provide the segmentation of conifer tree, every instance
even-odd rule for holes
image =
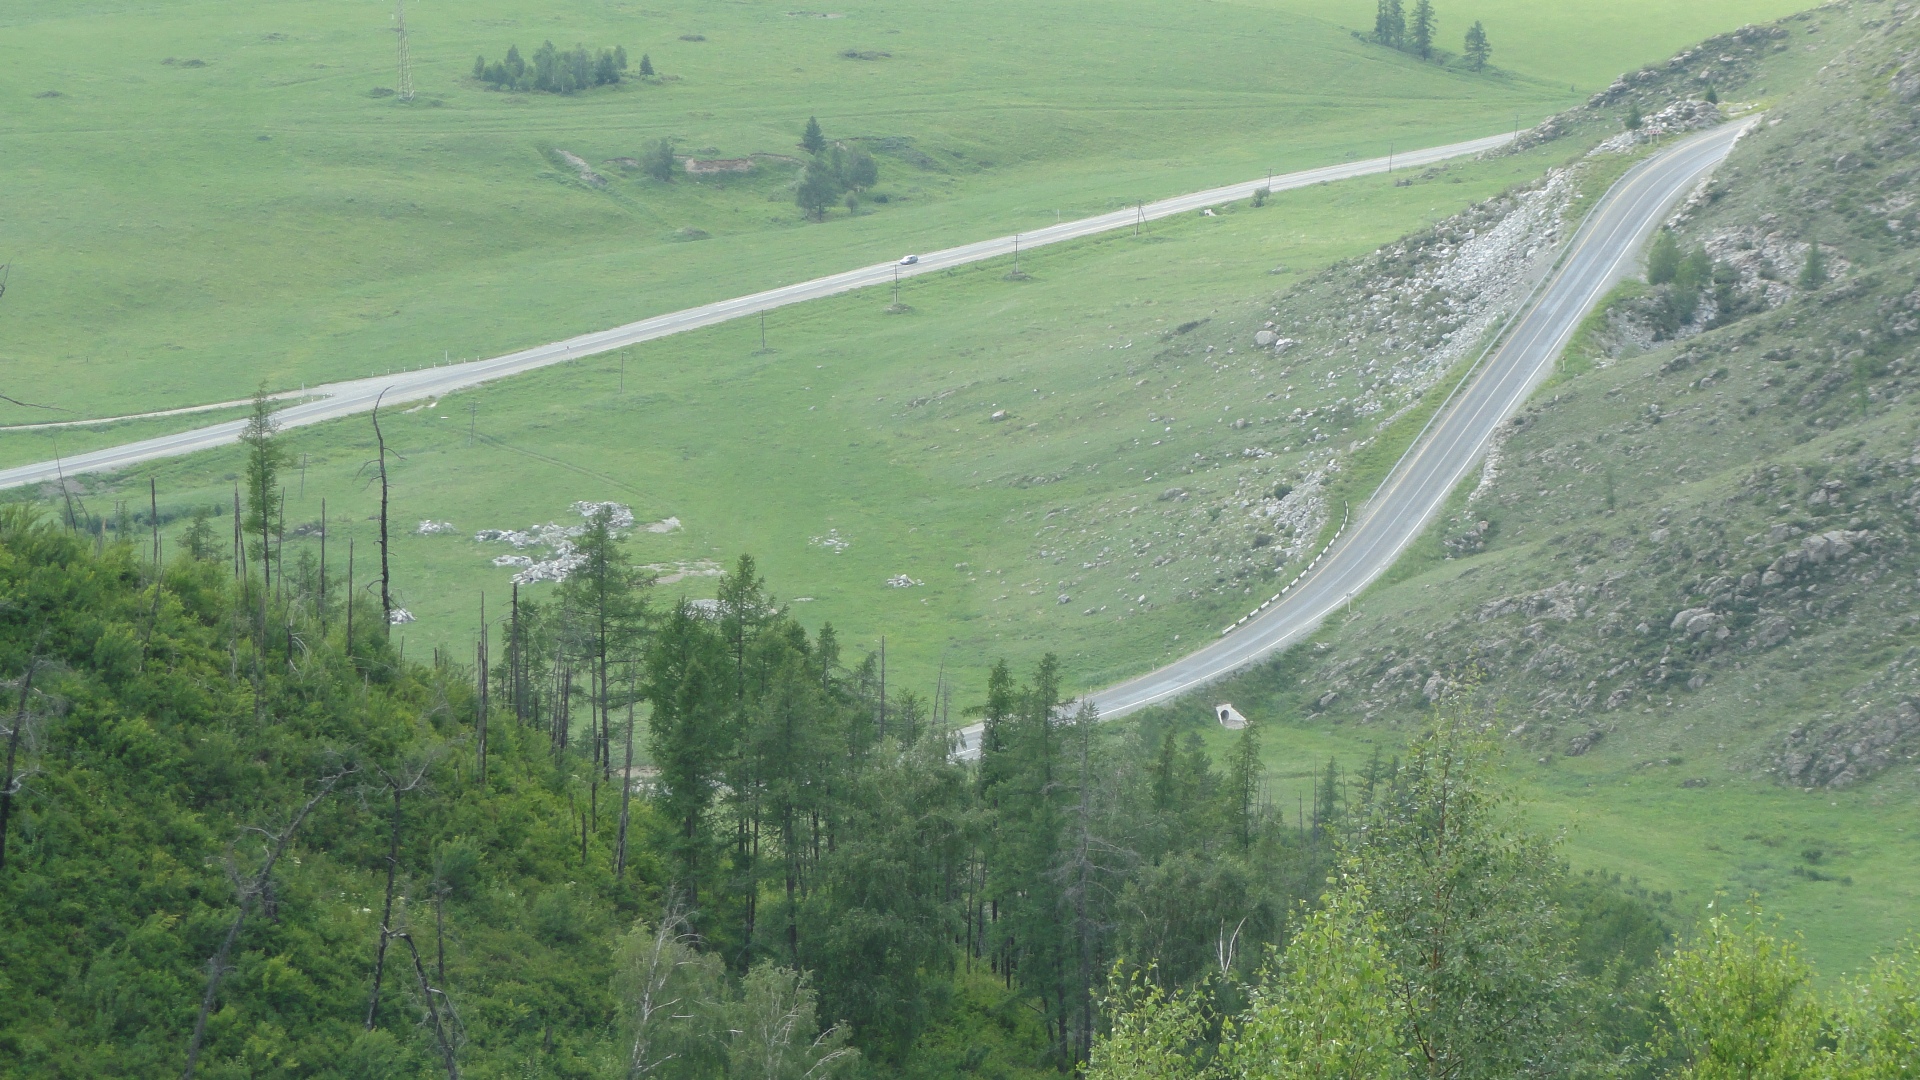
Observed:
[[[1259,787],[1262,774],[1257,723],[1249,721],[1242,730],[1232,752],[1229,765],[1227,793],[1228,799],[1227,812],[1234,836],[1243,851],[1252,848],[1257,822]]]
[[[1435,14],[1431,0],[1418,0],[1412,11],[1409,30],[1411,51],[1422,59],[1431,58],[1433,37],[1435,29]]]
[[[1825,284],[1828,278],[1824,254],[1820,244],[1816,242],[1809,244],[1806,259],[1798,279],[1798,286],[1803,289],[1816,289]]]
[[[1401,47],[1405,39],[1406,27],[1404,11],[1401,0],[1378,0],[1374,38],[1377,43],[1395,48]]]
[[[239,438],[246,449],[246,512],[243,527],[249,537],[258,537],[258,555],[262,564],[264,589],[271,587],[272,533],[277,520],[281,496],[277,476],[285,454],[275,438],[279,428],[273,416],[274,408],[263,383],[255,394],[251,412]]]
[[[818,154],[826,148],[827,144],[817,118],[811,116],[804,130],[801,142],[801,147],[810,154]]]
[[[1463,55],[1469,67],[1476,71],[1484,69],[1491,54],[1491,48],[1482,23],[1477,20],[1466,31],[1463,48]]]
[[[655,75],[655,71],[652,65],[648,54],[643,53],[639,64],[638,73],[641,77],[651,77]]]
[[[648,723],[650,753],[659,772],[661,791],[655,800],[673,835],[666,845],[678,885],[685,891],[690,910],[699,910],[700,900],[714,872],[710,823],[715,789],[734,747],[726,717],[732,703],[723,690],[730,666],[723,642],[685,601],[664,622],[648,654],[643,694],[653,707]]]

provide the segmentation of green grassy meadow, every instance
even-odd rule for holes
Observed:
[[[0,259],[13,264],[0,338],[8,381],[82,417],[227,400],[263,382],[275,389],[511,349],[837,269],[1239,178],[1493,132],[1567,106],[1621,69],[1659,58],[1690,40],[1792,3],[1673,5],[1574,5],[1564,22],[1510,1],[1485,13],[1506,71],[1470,76],[1357,42],[1338,24],[1358,20],[1367,4],[1216,3],[1172,9],[1135,0],[847,7],[811,15],[769,5],[559,3],[535,13],[501,2],[414,5],[408,16],[417,100],[369,96],[396,83],[390,9],[375,3],[107,3],[61,0],[0,13],[0,189],[8,192]],[[886,201],[807,226],[786,196],[793,166],[769,159],[751,176],[660,184],[604,163],[666,136],[699,156],[793,155],[800,125],[816,113],[832,138],[862,139],[879,154]],[[551,40],[649,54],[660,77],[569,97],[491,92],[469,78],[473,58]],[[558,153],[586,159],[608,182],[590,187]],[[0,403],[0,424],[46,416]]]
[[[1564,853],[1574,867],[1614,873],[1665,898],[1665,906],[1682,924],[1703,914],[1709,902],[1723,908],[1755,901],[1803,941],[1824,979],[1864,971],[1870,961],[1913,933],[1912,912],[1920,901],[1920,829],[1908,813],[1890,811],[1913,805],[1915,786],[1910,777],[1858,791],[1811,793],[1782,788],[1768,780],[1737,778],[1697,790],[1678,787],[1674,768],[1647,769],[1635,759],[1649,748],[1637,741],[1633,747],[1602,747],[1588,755],[1541,764],[1517,748],[1504,759],[1522,812],[1537,826],[1564,833]],[[1330,758],[1349,776],[1359,772],[1377,749],[1384,760],[1400,750],[1412,728],[1331,722],[1291,711],[1283,720],[1268,723],[1262,736],[1270,802],[1292,817],[1298,806],[1311,813],[1313,787]],[[1181,707],[1221,757],[1236,737],[1212,724],[1203,700]],[[1242,705],[1259,699],[1272,684],[1252,676],[1221,688],[1212,696]],[[1686,748],[1709,760],[1717,755],[1710,744]]]
[[[784,310],[769,317],[764,353],[757,322],[738,322],[509,380],[386,417],[394,500],[396,593],[420,621],[402,628],[414,646],[467,647],[484,590],[496,615],[514,573],[490,562],[512,548],[470,539],[477,530],[577,523],[574,500],[627,502],[642,522],[679,518],[680,531],[632,534],[632,555],[669,577],[658,597],[711,595],[713,581],[696,573],[748,551],[760,560],[771,587],[810,625],[832,622],[852,649],[876,649],[883,634],[900,685],[932,684],[940,668],[972,687],[999,656],[1026,665],[1048,650],[1062,653],[1076,686],[1093,686],[1171,657],[1240,612],[1240,591],[1194,593],[1179,562],[1162,571],[1098,552],[1140,542],[1169,522],[1195,536],[1211,536],[1212,519],[1199,505],[1233,488],[1247,437],[1226,423],[1286,369],[1261,357],[1198,362],[1159,359],[1169,329],[1203,319],[1225,349],[1247,337],[1272,290],[1533,176],[1569,152],[1555,144],[1525,154],[1454,166],[1406,188],[1381,177],[1282,194],[1262,208],[1228,208],[1021,257],[1028,280],[1008,280],[1005,263],[984,264],[903,284],[899,314],[879,289]],[[346,537],[372,552],[371,424],[363,418],[289,431],[288,527],[318,520],[323,497],[333,524],[329,561],[341,559]],[[155,464],[163,518],[195,506],[230,502],[238,449]],[[144,499],[146,470],[135,470],[86,496],[89,511],[110,514],[114,501]],[[11,434],[1,446],[23,458],[48,437]],[[1336,391],[1303,381],[1291,404],[1311,404]],[[425,519],[455,523],[456,535],[412,536]],[[1303,460],[1298,451],[1254,464],[1278,474]],[[1196,504],[1159,499],[1177,477]],[[831,531],[850,545],[838,552],[818,541]],[[522,593],[540,599],[553,587],[535,583]],[[888,587],[902,573],[922,584]]]

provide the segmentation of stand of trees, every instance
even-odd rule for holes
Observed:
[[[1408,757],[1369,777],[1340,832],[1336,868],[1325,895],[1299,913],[1297,933],[1266,958],[1256,979],[1226,995],[1217,982],[1168,991],[1117,971],[1110,990],[1111,1030],[1094,1047],[1088,1080],[1329,1080],[1429,1080],[1442,1077],[1662,1077],[1704,1080],[1763,1077],[1852,1080],[1912,1075],[1920,1066],[1920,951],[1902,952],[1823,1001],[1797,948],[1756,914],[1711,913],[1692,942],[1667,950],[1660,927],[1614,896],[1582,888],[1556,854],[1556,842],[1519,824],[1494,770],[1498,752],[1474,714],[1456,707],[1411,748]]]
[[[1436,46],[1437,16],[1432,0],[1415,0],[1410,8],[1401,0],[1377,0],[1375,24],[1372,32],[1360,36],[1367,40],[1412,54],[1422,59],[1433,59],[1439,51]],[[1471,70],[1483,70],[1491,56],[1492,49],[1483,24],[1476,20],[1464,34],[1461,58]]]
[[[1286,909],[1315,893],[1330,861],[1324,829],[1285,822],[1261,801],[1252,755],[1221,771],[1192,729],[1106,725],[1061,707],[1061,670],[1049,659],[1023,680],[999,666],[976,710],[989,729],[979,766],[953,760],[956,687],[902,688],[874,654],[846,659],[831,626],[809,634],[773,600],[750,558],[737,561],[711,604],[655,600],[603,512],[578,540],[583,563],[561,586],[494,599],[473,652],[403,659],[361,567],[349,589],[338,552],[277,528],[280,457],[270,413],[259,419],[232,536],[197,515],[169,561],[155,563],[145,530],[83,532],[19,505],[0,512],[0,738],[8,742],[0,821],[0,935],[11,993],[0,997],[0,1042],[22,1075],[452,1075],[523,1068],[554,1075],[819,1078],[978,1067],[1021,1078],[1083,1061],[1100,1026],[1096,991],[1119,957],[1154,954],[1169,985],[1218,969],[1223,928],[1239,970],[1280,935]]]
[[[510,46],[504,58],[489,63],[484,56],[477,56],[472,71],[473,78],[498,89],[568,94],[595,87],[616,84],[622,81],[628,68],[628,59],[623,45],[591,53],[582,45],[566,51],[557,50],[551,41],[545,41],[533,54],[530,61],[522,57],[516,46]],[[643,75],[652,75],[651,68],[643,56]]]
[[[816,118],[810,118],[803,134],[801,146],[809,155],[795,187],[795,203],[810,219],[823,220],[828,209],[843,199],[849,210],[857,207],[860,196],[877,184],[879,177],[877,161],[863,148],[828,142]]]
[[[1003,663],[953,711],[955,687],[902,688],[877,654],[847,657],[831,625],[809,633],[772,596],[751,557],[736,560],[712,601],[658,600],[603,509],[578,537],[579,565],[562,584],[484,607],[472,653],[404,659],[367,581],[339,573],[338,554],[281,530],[277,434],[262,407],[230,538],[197,515],[170,561],[137,529],[85,533],[21,504],[0,509],[0,952],[8,958],[0,1011],[0,1072],[25,1075],[440,1076],[513,1074],[707,1080],[822,1080],[976,1072],[1022,1080],[1089,1067],[1093,1076],[1741,1076],[1711,1063],[1750,1044],[1777,1056],[1786,1077],[1804,1061],[1872,1061],[1878,1077],[1913,1068],[1914,966],[1890,962],[1845,1010],[1814,1003],[1792,950],[1740,922],[1717,923],[1679,952],[1649,902],[1602,877],[1568,875],[1551,844],[1517,822],[1477,718],[1455,714],[1398,760],[1373,762],[1349,780],[1330,762],[1309,804],[1279,809],[1265,796],[1257,724],[1215,756],[1197,724],[1166,714],[1115,725],[1065,701],[1065,674],[1050,656],[1021,678]],[[978,717],[978,763],[956,761],[955,727]]]

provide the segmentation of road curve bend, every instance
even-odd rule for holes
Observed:
[[[1640,250],[1678,202],[1727,156],[1748,123],[1731,123],[1688,137],[1639,164],[1614,184],[1578,229],[1555,269],[1529,298],[1498,345],[1480,361],[1351,522],[1305,576],[1211,643],[1158,669],[1084,696],[1107,719],[1165,702],[1252,665],[1301,640],[1381,575],[1420,533],[1479,460],[1499,425],[1517,410],[1548,375],[1578,325],[1610,289],[1633,270]],[[959,731],[957,756],[968,760],[979,755],[980,724]]]
[[[1514,136],[1500,135],[1303,171],[1206,190],[1088,218],[924,254],[911,267],[888,262],[658,316],[493,358],[323,385],[277,396],[302,398],[275,413],[282,428],[305,426],[370,411],[378,399],[390,405],[425,399],[563,362],[579,359],[794,304],[922,275],[1011,254],[1017,245],[1024,250],[1100,234],[1242,198],[1264,187],[1279,191],[1388,171],[1392,168],[1414,168],[1507,145]],[[53,481],[62,475],[113,470],[235,443],[245,421],[234,420],[55,460],[0,470],[0,489]]]

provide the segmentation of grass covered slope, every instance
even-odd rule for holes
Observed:
[[[1278,7],[1216,4],[1175,12],[1136,0],[1080,0],[1065,6],[919,4],[806,13],[769,6],[665,4],[642,10],[574,2],[530,12],[496,1],[412,10],[408,24],[417,100],[368,96],[396,84],[390,11],[334,1],[316,4],[36,5],[8,14],[0,47],[0,183],[9,192],[7,362],[12,381],[83,417],[232,399],[263,380],[276,389],[509,349],[853,265],[1247,176],[1497,131],[1566,104],[1576,93],[1562,78],[1452,72],[1355,40],[1331,23]],[[572,95],[494,92],[471,78],[474,56],[533,51],[544,40],[648,55],[658,76]],[[822,226],[803,226],[791,199],[801,125],[819,115],[829,137],[872,149],[882,165],[878,196]],[[754,172],[659,183],[624,165],[662,137],[703,159],[758,156]],[[1718,7],[1699,11],[1675,41],[1566,42],[1610,72],[1736,17]],[[0,403],[0,423],[46,418]]]
[[[1351,761],[1393,744],[1436,695],[1466,687],[1497,705],[1515,768],[1537,794],[1539,813],[1572,826],[1579,861],[1633,874],[1699,910],[1714,894],[1753,895],[1803,933],[1828,971],[1848,970],[1909,933],[1920,890],[1920,830],[1913,825],[1920,765],[1920,637],[1912,617],[1920,584],[1915,458],[1920,269],[1911,205],[1920,114],[1920,24],[1909,10],[1860,2],[1785,21],[1759,41],[1767,50],[1845,49],[1776,104],[1672,226],[1679,266],[1626,293],[1586,331],[1583,353],[1511,425],[1484,469],[1406,562],[1309,647],[1219,693],[1248,713],[1300,725],[1280,760],[1295,774],[1332,751]],[[1653,75],[1614,96],[1653,115],[1687,83]]]
[[[1146,230],[1022,255],[1023,280],[1008,280],[1005,261],[913,281],[901,289],[902,312],[888,312],[888,294],[856,294],[782,311],[769,318],[765,353],[755,323],[728,325],[509,381],[381,417],[391,448],[396,593],[420,621],[402,629],[415,648],[469,641],[482,590],[498,605],[518,569],[493,560],[543,552],[473,539],[482,530],[579,523],[572,502],[611,500],[631,505],[640,524],[678,519],[678,530],[634,533],[634,556],[668,578],[666,590],[709,596],[717,566],[749,550],[777,583],[805,583],[797,615],[812,627],[826,621],[863,649],[886,637],[896,676],[927,690],[944,662],[950,677],[980,678],[999,655],[1025,664],[1058,650],[1076,690],[1171,657],[1304,557],[1335,498],[1302,478],[1334,468],[1418,387],[1368,390],[1352,355],[1330,366],[1302,360],[1335,332],[1317,329],[1280,353],[1255,341],[1263,322],[1320,304],[1316,283],[1300,301],[1271,299],[1273,286],[1319,279],[1322,269],[1482,199],[1492,219],[1522,203],[1502,194],[1566,155],[1561,144],[1421,174],[1321,187],[1154,224]],[[361,419],[289,432],[285,443],[304,469],[289,474],[287,564],[314,549],[323,498],[336,562],[350,537],[372,558],[378,489],[370,485],[371,425]],[[228,504],[238,449],[156,465],[161,512],[175,545],[192,508]],[[144,508],[144,474],[75,478],[80,510],[114,521],[115,505]],[[1251,520],[1242,502],[1270,499],[1281,483],[1301,488],[1288,507],[1299,523]],[[0,446],[39,453],[45,437],[10,436]],[[1381,411],[1336,407],[1339,399],[1371,394]],[[454,524],[453,534],[415,535],[427,519]],[[1289,375],[1299,360],[1315,377]]]

